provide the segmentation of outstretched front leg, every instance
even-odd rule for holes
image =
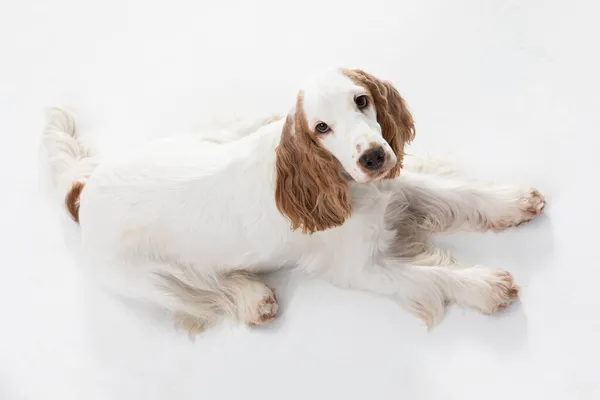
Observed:
[[[397,300],[409,311],[423,320],[429,328],[442,320],[446,307],[450,302],[466,308],[472,308],[487,315],[506,308],[518,299],[519,289],[509,272],[482,267],[467,267],[449,268],[437,266],[422,266],[406,263],[397,259],[391,258],[374,264],[353,270],[351,266],[342,267],[338,274],[330,268],[324,277],[332,283],[338,286],[359,289],[391,297]]]
[[[411,216],[415,229],[436,233],[451,231],[461,229],[481,231],[501,231],[509,227],[516,226],[531,220],[540,214],[545,205],[545,200],[539,192],[532,188],[509,185],[497,185],[459,178],[450,178],[427,174],[415,173],[404,171],[398,179],[392,181],[382,182],[383,187],[396,192],[398,200],[392,203],[390,212],[394,213],[394,207],[406,207],[406,212]]]

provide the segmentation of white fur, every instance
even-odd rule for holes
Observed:
[[[516,286],[507,272],[481,267],[460,266],[448,252],[430,247],[428,240],[430,234],[459,229],[501,229],[531,219],[541,210],[544,201],[533,189],[514,186],[499,186],[466,180],[445,165],[407,157],[406,167],[397,180],[350,184],[354,213],[342,226],[310,235],[290,230],[290,222],[277,210],[274,197],[275,159],[284,119],[263,118],[241,122],[225,129],[229,134],[217,137],[213,131],[202,135],[158,140],[140,147],[121,160],[94,165],[94,158],[76,141],[73,119],[60,108],[50,112],[45,137],[54,176],[60,181],[88,179],[80,199],[81,239],[101,279],[123,294],[149,301],[176,313],[178,324],[193,332],[205,328],[220,311],[251,324],[267,322],[278,312],[273,292],[254,274],[290,266],[327,280],[336,285],[365,290],[395,298],[430,326],[440,320],[448,302],[490,313],[515,301]],[[335,128],[337,137],[331,137],[326,147],[337,157],[350,175],[360,182],[359,172],[353,169],[353,153],[360,140],[384,142],[373,111],[365,116],[358,115],[349,103],[359,89],[348,78],[329,73],[303,86],[305,113],[310,125],[325,120]]]

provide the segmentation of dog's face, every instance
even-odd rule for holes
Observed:
[[[367,183],[384,177],[396,165],[398,158],[395,152],[383,136],[382,127],[378,122],[376,105],[373,96],[368,88],[352,80],[350,76],[339,70],[334,70],[322,74],[304,84],[302,95],[302,106],[308,132],[315,142],[334,156],[349,176],[358,183]]]
[[[404,145],[415,137],[412,117],[399,93],[390,83],[382,81],[360,70],[349,70],[337,69],[322,73],[306,82],[298,95],[295,109],[287,116],[277,153],[277,181],[276,190],[277,204],[281,212],[291,220],[294,229],[300,227],[309,233],[341,225],[351,213],[348,177],[359,183],[366,183],[381,179],[394,178],[399,174],[402,163]]]

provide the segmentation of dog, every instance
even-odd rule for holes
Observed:
[[[219,315],[227,315],[251,326],[273,321],[279,308],[273,290],[260,279],[262,273],[289,267],[323,279],[339,287],[357,289],[391,297],[431,327],[441,320],[449,303],[490,314],[505,308],[518,299],[519,289],[508,271],[459,263],[449,252],[430,245],[431,235],[454,231],[500,231],[533,219],[541,213],[546,201],[536,189],[514,185],[499,185],[470,180],[443,162],[424,158],[404,157],[404,147],[415,138],[414,122],[406,103],[393,84],[361,70],[336,68],[311,76],[300,88],[288,115],[238,121],[220,131],[150,141],[117,160],[101,162],[79,141],[72,114],[60,108],[51,108],[43,135],[52,176],[65,199],[66,210],[80,227],[83,250],[89,255],[99,279],[120,294],[155,304],[171,312],[177,326],[195,335],[213,324]]]

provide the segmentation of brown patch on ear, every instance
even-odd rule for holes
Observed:
[[[398,162],[385,178],[390,179],[398,176],[402,167],[402,163],[404,154],[404,145],[411,142],[415,136],[415,129],[413,119],[404,100],[395,88],[390,82],[380,80],[369,74],[361,70],[342,70],[342,72],[358,85],[365,87],[368,91],[375,107],[377,115],[377,120],[381,127],[383,136],[397,156]]]
[[[310,234],[342,225],[351,213],[351,200],[348,182],[344,177],[338,161],[326,150],[317,143],[314,135],[310,130],[303,111],[302,102],[302,95],[300,94],[297,101],[295,117],[288,115],[282,131],[280,143],[276,150],[276,184],[275,197],[278,210],[291,221],[292,231],[301,228],[302,232]]]

